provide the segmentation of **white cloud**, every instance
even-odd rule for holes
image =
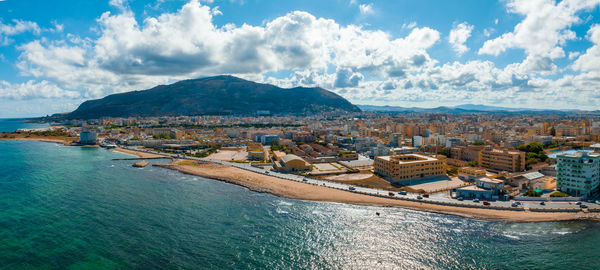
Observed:
[[[587,72],[596,72],[596,75],[600,73],[600,24],[592,25],[587,33],[587,39],[593,43],[593,46],[587,49],[585,53],[578,57],[573,64],[573,69],[575,70]]]
[[[368,3],[370,4],[360,4],[359,7],[360,13],[364,15],[369,15],[374,13],[373,7],[373,3]]]
[[[53,84],[46,81],[36,82],[31,80],[27,82],[19,84],[12,84],[8,82],[4,81],[0,81],[0,99],[14,99],[19,100],[23,99],[44,98],[77,98],[80,96],[78,92],[74,91],[70,91],[64,90],[60,88]]]
[[[412,29],[416,27],[417,25],[417,23],[413,21],[413,22],[408,23],[408,24],[406,23],[402,24],[402,28],[405,29]]]
[[[526,17],[522,21],[515,26],[512,32],[506,33],[497,38],[485,42],[483,46],[479,51],[479,54],[488,54],[496,56],[505,51],[512,48],[517,48],[524,49],[527,55],[532,58],[541,59],[553,59],[563,57],[565,54],[562,48],[566,41],[576,39],[575,33],[568,29],[573,25],[582,22],[577,13],[580,11],[592,8],[599,4],[600,0],[566,0],[556,3],[552,0],[514,0],[508,3],[509,12],[523,15]]]
[[[296,11],[274,19],[263,26],[244,25],[240,26],[228,25],[219,28],[212,23],[214,9],[201,5],[198,1],[192,0],[175,13],[166,13],[159,16],[146,18],[140,25],[136,20],[133,13],[125,11],[118,14],[104,13],[98,20],[100,37],[95,40],[83,39],[67,34],[72,43],[34,41],[18,47],[21,51],[18,66],[22,74],[55,81],[64,87],[86,89],[85,96],[95,97],[106,94],[147,87],[173,79],[183,79],[214,74],[234,74],[248,77],[279,70],[325,70],[332,65],[342,70],[352,70],[348,81],[340,80],[338,85],[355,85],[364,78],[361,72],[381,73],[396,76],[403,72],[415,70],[434,63],[425,51],[439,40],[439,32],[430,28],[413,28],[409,36],[394,39],[386,32],[367,30],[355,25],[341,26],[332,20],[315,17],[309,13]],[[334,86],[335,76],[328,76],[328,84]]]
[[[14,41],[9,37],[27,32],[31,32],[38,35],[42,32],[41,28],[35,22],[19,20],[13,20],[13,25],[7,24],[3,24],[0,20],[0,45],[6,46],[10,44]]]
[[[453,49],[459,56],[463,54],[468,50],[468,48],[465,44],[466,40],[471,36],[471,33],[474,27],[465,22],[464,22],[457,25],[451,30],[449,35],[448,40],[452,46]]]
[[[524,44],[512,41],[508,43],[530,52],[522,62],[509,64],[503,68],[499,68],[489,61],[469,61],[465,63],[439,63],[427,53],[440,39],[440,32],[428,27],[417,27],[415,22],[402,27],[410,32],[407,36],[395,37],[384,31],[366,29],[359,25],[341,25],[332,19],[320,18],[306,12],[294,11],[256,26],[246,24],[217,26],[213,22],[213,17],[219,14],[218,9],[202,5],[198,0],[192,0],[177,11],[137,20],[132,11],[124,9],[115,14],[107,12],[97,19],[98,38],[80,37],[66,32],[66,40],[49,41],[43,38],[17,47],[20,52],[17,66],[23,76],[30,76],[44,83],[2,86],[3,97],[76,97],[84,99],[100,97],[111,93],[142,89],[179,80],[219,74],[229,74],[286,87],[305,86],[320,86],[334,91],[355,102],[393,104],[432,104],[438,102],[460,103],[466,101],[500,104],[509,99],[514,105],[555,108],[557,97],[564,104],[577,104],[580,108],[597,106],[600,75],[594,61],[596,53],[592,48],[578,56],[573,68],[587,73],[552,80],[536,76],[558,71],[552,60],[565,55],[560,42],[548,42],[554,45]],[[474,27],[463,22],[453,29],[448,40],[458,54],[469,50],[465,44]],[[597,45],[598,27],[592,27],[586,37]],[[291,75],[284,78],[267,76],[278,71],[288,71]],[[517,36],[522,31],[520,26],[511,34]],[[120,1],[120,5],[125,7],[126,2]]]

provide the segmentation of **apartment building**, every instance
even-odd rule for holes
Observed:
[[[478,162],[480,167],[495,171],[502,171],[517,172],[524,171],[526,163],[525,156],[525,152],[517,151],[513,150],[499,149],[488,148],[483,149],[479,154],[479,158]]]
[[[374,166],[375,172],[385,176],[394,182],[401,182],[432,177],[445,175],[446,171],[446,164],[445,159],[434,157],[417,154],[406,154],[402,155],[382,156],[375,157]]]
[[[576,152],[578,153],[561,155],[557,156],[557,189],[573,196],[589,196],[593,193],[597,192],[600,184],[600,154],[583,152]]]
[[[479,153],[484,149],[484,145],[469,145],[467,146],[460,146],[452,147],[450,150],[450,156],[454,159],[462,160],[467,161],[477,161],[479,158]]]

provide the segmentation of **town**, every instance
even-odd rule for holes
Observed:
[[[330,182],[398,192],[419,194],[419,198],[432,196],[486,203],[494,201],[533,201],[543,205],[548,201],[577,201],[580,208],[588,208],[583,202],[594,202],[598,195],[600,178],[600,115],[591,113],[563,115],[488,113],[457,114],[361,112],[348,114],[334,113],[317,116],[273,116],[267,111],[258,111],[254,116],[190,116],[143,118],[106,118],[91,120],[69,120],[54,124],[51,130],[18,130],[17,133],[62,133],[73,138],[77,144],[152,150],[156,152],[244,164],[263,170],[303,176]]]

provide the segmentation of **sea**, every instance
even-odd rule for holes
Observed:
[[[51,143],[24,141],[0,141],[0,269],[598,269],[600,257],[600,223],[576,221],[568,222],[522,223],[492,222],[405,209],[295,200],[252,191],[235,185],[185,174],[157,167],[133,168],[133,160],[113,160],[132,156],[103,149],[74,147]],[[10,128],[21,128],[11,119]],[[165,160],[151,160],[159,163]]]

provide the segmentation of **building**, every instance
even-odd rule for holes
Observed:
[[[266,135],[262,135],[260,139],[260,140],[263,145],[267,145],[278,144],[280,137],[279,135],[275,134],[270,134]]]
[[[316,138],[315,137],[312,133],[306,132],[297,132],[299,133],[295,133],[292,138],[294,140],[292,141],[308,143],[314,142]]]
[[[167,128],[156,128],[152,130],[153,135],[164,138],[169,139],[176,139],[178,140],[183,138],[183,131],[177,129]]]
[[[82,131],[80,134],[80,144],[85,145],[94,145],[96,144],[97,136],[96,132],[92,130],[87,130],[89,131]]]
[[[248,159],[251,160],[263,160],[267,159],[266,157],[266,153],[262,145],[257,143],[248,143],[247,145]]]
[[[444,159],[417,154],[406,154],[402,155],[382,156],[375,157],[374,162],[374,166],[375,172],[389,178],[390,181],[395,182],[403,182],[418,179],[429,178],[439,176],[444,176],[446,172],[446,163]]]
[[[499,179],[495,179],[484,177],[476,180],[476,185],[468,186],[460,188],[453,190],[453,192],[456,192],[456,197],[461,197],[465,199],[474,199],[493,200],[504,199],[504,196],[502,196],[504,187],[504,181]]]
[[[390,150],[390,154],[394,155],[398,155],[414,153],[418,152],[418,148],[412,147],[404,146],[402,147],[397,148],[393,148]]]
[[[557,189],[573,196],[582,196],[587,197],[597,192],[600,182],[600,154],[596,154],[584,152],[578,152],[573,154],[557,155]]]
[[[282,157],[281,160],[274,162],[275,169],[279,171],[289,172],[296,171],[302,171],[310,169],[310,164],[305,161],[305,160],[297,156],[292,154],[289,154]]]
[[[525,152],[518,151],[514,150],[498,149],[489,148],[489,147],[482,150],[479,155],[478,165],[484,168],[495,171],[502,171],[517,172],[524,171],[526,163],[525,156]]]
[[[462,160],[467,161],[478,161],[479,157],[479,153],[483,150],[485,146],[481,145],[470,145],[466,146],[462,146],[452,147],[450,150],[450,157],[454,159]]]
[[[475,182],[477,179],[482,178],[486,176],[486,172],[485,169],[473,167],[462,167],[458,169],[458,176],[461,180]]]
[[[412,142],[412,146],[415,147],[419,147],[423,145],[423,137],[421,136],[413,136]]]

